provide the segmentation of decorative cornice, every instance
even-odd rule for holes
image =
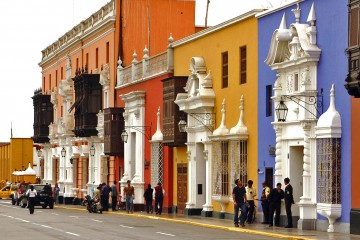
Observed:
[[[187,43],[206,36],[213,33],[221,30],[225,28],[252,17],[254,17],[259,13],[263,11],[262,9],[254,9],[229,20],[219,24],[212,27],[207,28],[199,32],[174,42],[172,45],[173,47],[177,47]]]
[[[274,8],[269,9],[255,15],[256,18],[260,18],[271,14],[278,11],[282,10],[291,6],[295,4],[300,3],[306,0],[292,0],[288,2],[285,2],[282,4]]]
[[[56,41],[42,51],[42,60],[39,64],[40,67],[50,61],[60,53],[68,49],[72,46],[92,36],[101,29],[115,23],[116,19],[115,0],[112,0],[88,18],[79,24],[74,27],[69,31],[62,36]]]

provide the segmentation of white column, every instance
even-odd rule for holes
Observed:
[[[274,127],[276,134],[276,148],[275,167],[275,175],[274,173],[275,180],[275,184],[280,182],[281,184],[282,180],[282,170],[283,172],[282,165],[282,126],[278,124],[275,124]]]
[[[195,149],[195,144],[193,143],[187,143],[188,145],[188,153],[187,151],[188,157],[188,201],[186,204],[186,208],[188,208],[190,209],[195,207],[196,199],[196,164],[195,157],[191,154],[196,152]]]
[[[310,139],[309,139],[311,127],[309,123],[303,121],[302,125],[304,132],[304,143],[303,170],[303,195],[301,198],[300,196],[301,202],[307,202],[311,201],[310,191],[311,187],[311,170],[310,149]]]
[[[205,141],[205,148],[206,166],[206,194],[206,201],[204,205],[203,206],[203,211],[213,211],[212,198],[212,154],[211,155],[212,150],[212,146],[211,141],[207,141],[206,143]]]

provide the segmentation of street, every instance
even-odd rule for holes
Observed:
[[[111,214],[91,214],[83,209],[65,209],[61,208],[47,209],[36,207],[34,215],[30,215],[28,209],[24,209],[18,206],[12,206],[9,200],[1,200],[0,205],[1,239],[35,239],[44,239],[48,240],[55,239],[153,239],[182,239],[180,240],[190,239],[275,239],[270,237],[243,233],[234,231],[227,231],[219,229],[206,228],[202,227],[179,223],[160,221],[154,217],[154,219],[133,217],[115,213]]]

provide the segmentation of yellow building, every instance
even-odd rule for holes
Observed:
[[[9,143],[0,143],[0,180],[3,184],[7,180],[13,182],[20,181],[19,177],[12,174],[15,171],[24,171],[28,168],[29,164],[33,162],[33,140],[30,138],[11,138]],[[35,181],[35,175],[34,177]]]
[[[240,178],[244,184],[250,179],[254,181],[254,186],[257,186],[258,166],[257,144],[258,140],[257,120],[258,98],[258,58],[258,33],[257,20],[255,16],[259,11],[253,10],[216,26],[208,28],[202,31],[173,43],[174,51],[174,73],[176,77],[184,76],[188,77],[184,93],[178,93],[175,102],[181,111],[187,112],[186,126],[187,138],[186,147],[177,147],[174,153],[174,190],[174,204],[180,211],[184,210],[185,214],[223,217],[233,213],[232,192],[234,186],[234,180]],[[187,200],[180,195],[183,188],[187,189]],[[179,173],[179,166],[187,166]],[[184,177],[187,182],[183,181]]]

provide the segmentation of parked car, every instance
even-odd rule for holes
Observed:
[[[12,201],[12,205],[19,205],[20,201],[22,195],[24,195],[31,184],[32,183],[26,182],[21,182],[23,183],[19,183],[18,186],[17,190],[11,196]]]
[[[35,201],[35,206],[42,206],[42,208],[46,208],[48,205],[50,209],[53,209],[54,205],[54,201],[52,193],[52,189],[50,185],[46,184],[47,185],[41,184],[31,184],[28,186],[33,185],[35,190],[37,191],[37,195]],[[20,197],[19,202],[20,206],[23,208],[25,208],[27,206],[28,202],[28,196],[25,194],[24,194]]]
[[[17,185],[15,184],[14,184],[7,186],[3,187],[0,191],[0,199],[7,199],[11,198],[11,196],[17,189]]]

